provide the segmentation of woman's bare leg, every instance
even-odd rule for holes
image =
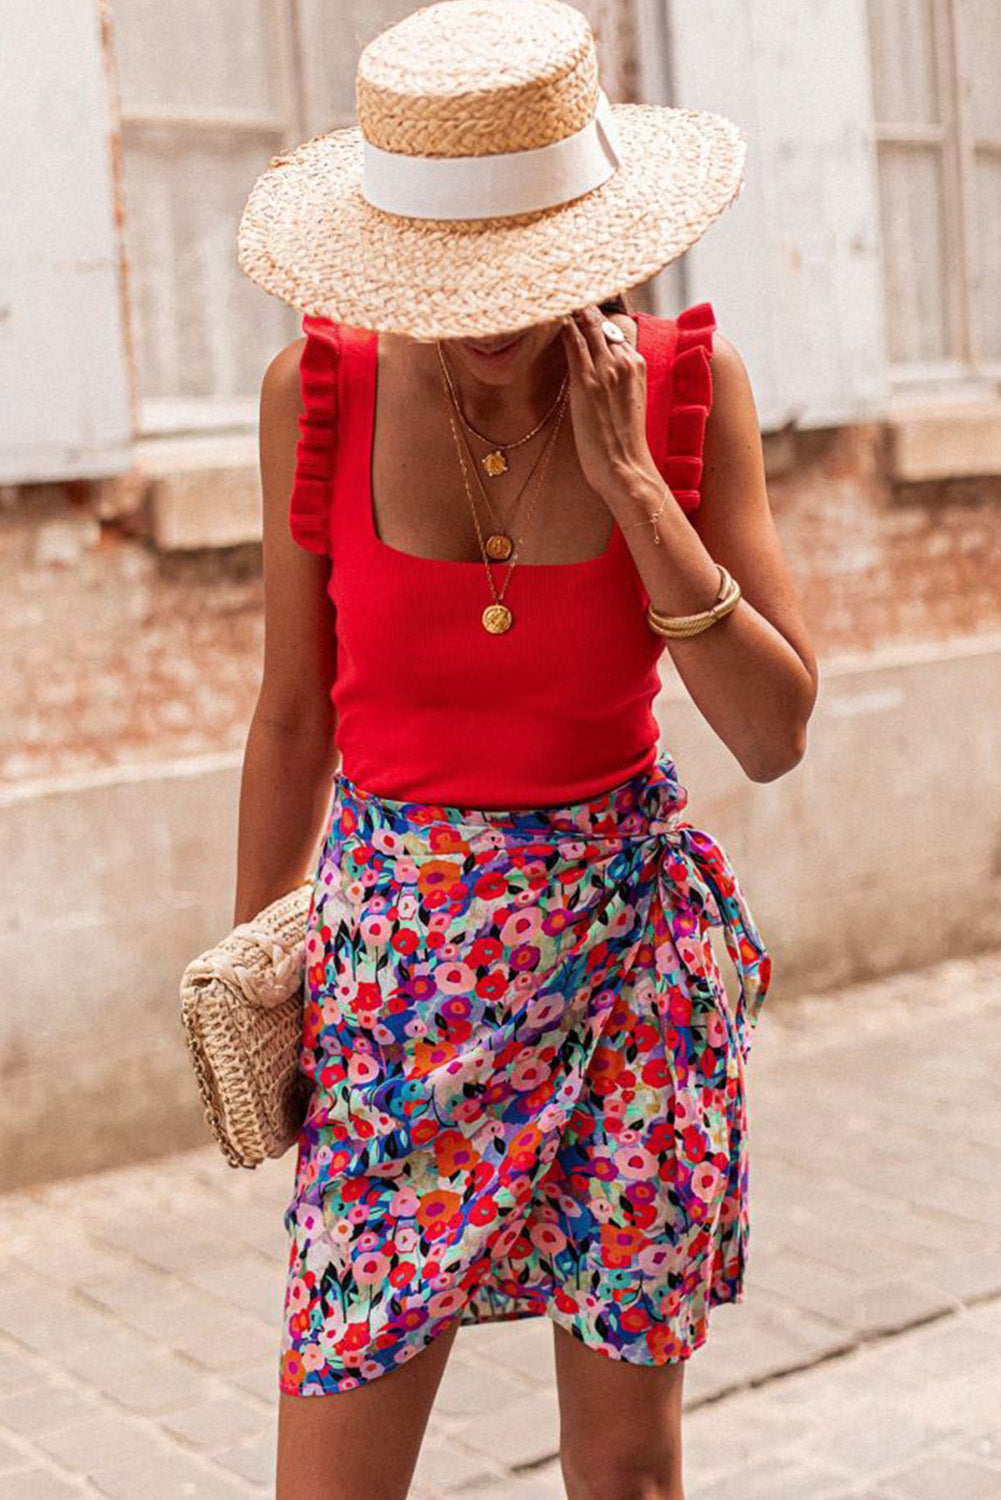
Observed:
[[[460,1322],[456,1320],[425,1348],[405,1363],[352,1390],[325,1395],[298,1396],[279,1393],[276,1500],[406,1500],[433,1402]]]
[[[560,1459],[568,1500],[684,1500],[681,1431],[684,1360],[660,1367],[642,1366],[613,1359],[588,1347],[557,1324],[553,1324],[560,1413]]]

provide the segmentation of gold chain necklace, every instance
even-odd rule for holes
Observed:
[[[569,380],[569,369],[565,375],[555,401],[540,422],[521,438],[505,443],[496,443],[478,431],[465,417],[445,361],[440,340],[435,340],[440,363],[459,417],[465,428],[492,449],[479,461],[489,477],[496,477],[507,471],[509,466],[505,455],[507,450],[519,447],[536,435],[551,418],[559,406]]]
[[[514,546],[508,527],[500,527],[497,523],[496,514],[478,473],[468,441],[463,433],[463,444],[476,478],[477,487],[493,523],[493,528],[485,543],[487,555],[493,560],[504,561],[510,557]],[[534,473],[546,449],[545,442],[536,456],[516,498],[510,517],[512,523],[517,515]],[[446,400],[461,420],[461,413],[453,391],[446,378],[444,382]],[[454,422],[451,427],[455,436]]]
[[[459,434],[450,410],[449,416],[468,501],[471,509],[489,585],[494,602],[483,610],[481,621],[488,633],[499,634],[508,631],[514,622],[512,611],[503,601],[519,554],[518,550],[527,535],[528,521],[534,512],[556,444],[566,405],[566,393],[564,393],[554,429],[547,439],[544,451],[545,455],[524,530],[520,536],[508,566],[508,573],[500,593],[496,589],[475,505]]]

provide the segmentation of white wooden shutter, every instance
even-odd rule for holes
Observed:
[[[876,415],[886,399],[878,205],[871,121],[868,41],[864,0],[719,0],[668,0],[671,103],[717,111],[733,118],[749,136],[747,174],[741,197],[685,256],[682,271],[685,301],[711,300],[721,330],[740,350],[754,385],[762,427],[767,430],[791,421],[805,427],[835,425]]]
[[[297,126],[289,24],[284,5],[264,0],[113,0],[114,43],[121,98],[126,228],[133,321],[144,431],[170,431],[250,425],[255,421],[261,373],[278,347],[297,335],[298,319],[284,304],[255,287],[241,272],[236,261],[236,231],[247,194],[272,153],[294,143]]]
[[[996,368],[1001,361],[1001,132],[1001,4],[996,0],[955,0],[961,119],[960,152],[970,200],[969,223],[971,354],[975,363]]]
[[[111,171],[108,81],[103,62],[97,0],[30,0],[0,0],[0,30],[4,86],[0,94],[0,203],[0,393],[4,417],[0,433],[0,482],[15,483],[111,474],[130,465],[131,424]]]

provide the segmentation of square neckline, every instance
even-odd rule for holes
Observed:
[[[447,559],[410,553],[387,542],[378,534],[375,518],[374,493],[374,444],[378,387],[378,361],[379,335],[374,330],[368,342],[370,365],[370,399],[367,404],[366,463],[366,502],[364,507],[366,527],[369,539],[378,550],[410,563],[424,564],[440,568],[475,569],[482,569],[485,565],[483,558],[469,559]],[[602,551],[591,557],[563,562],[517,562],[516,567],[549,571],[578,570],[605,564],[617,554],[620,540],[625,546],[623,533],[613,515],[610,537]],[[636,347],[639,351],[642,332],[642,312],[629,313],[637,327]]]

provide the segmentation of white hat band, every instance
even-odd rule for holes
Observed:
[[[601,186],[619,167],[622,152],[610,104],[603,90],[599,89],[594,116],[578,132],[545,146],[507,153],[462,157],[415,156],[383,150],[363,140],[362,196],[374,207],[401,216],[441,220],[490,218],[532,212],[561,204]]]

